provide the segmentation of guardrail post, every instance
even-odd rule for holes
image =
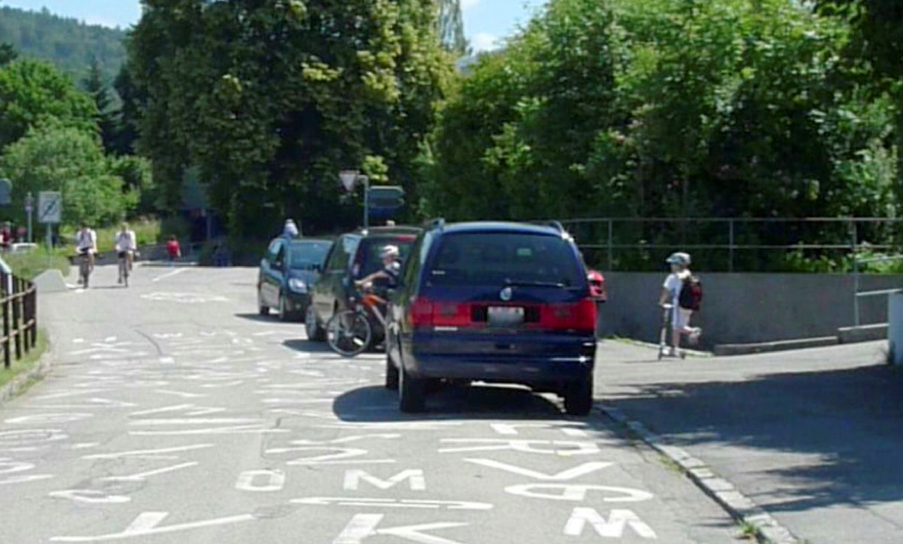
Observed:
[[[10,296],[8,286],[8,277],[7,273],[0,274],[3,285],[2,311],[3,329],[3,333],[4,367],[8,370],[11,366],[10,320],[9,309],[9,301]]]
[[[608,239],[607,243],[608,263],[608,271],[613,271],[613,220],[608,218]]]
[[[854,317],[854,326],[859,328],[861,319],[860,316],[859,293],[860,284],[859,267],[859,259],[856,253],[857,241],[857,231],[855,221],[851,219],[850,224],[851,228],[852,244],[851,252],[853,263],[854,289],[853,297]]]
[[[734,263],[735,241],[735,224],[733,219],[729,219],[729,271],[731,274],[734,270]]]
[[[21,336],[22,332],[21,323],[20,300],[19,296],[20,292],[20,279],[14,276],[13,281],[13,289],[14,293],[11,300],[12,308],[12,324],[16,357],[17,360],[21,360],[22,356],[22,345]]]

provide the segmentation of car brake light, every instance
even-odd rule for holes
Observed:
[[[421,297],[415,300],[409,308],[409,321],[413,327],[466,327],[473,326],[470,305],[453,302],[439,302]]]
[[[433,325],[433,302],[424,298],[418,298],[413,301],[409,309],[409,321],[413,327],[429,327]]]
[[[595,302],[591,299],[584,299],[576,303],[543,305],[541,309],[540,328],[558,331],[578,331],[595,332],[597,314]]]

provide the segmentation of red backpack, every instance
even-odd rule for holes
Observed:
[[[703,297],[702,283],[696,276],[689,276],[683,281],[678,300],[680,308],[695,311],[699,311]]]

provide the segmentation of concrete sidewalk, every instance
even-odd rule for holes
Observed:
[[[656,351],[644,347],[606,341],[601,347],[597,375],[597,397],[704,461],[804,541],[903,543],[903,370],[882,365],[886,343],[881,342],[741,357],[656,361]]]

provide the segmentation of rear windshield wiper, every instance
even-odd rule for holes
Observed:
[[[505,279],[505,286],[532,287],[564,288],[568,287],[563,282],[551,282],[533,281],[517,280]]]

